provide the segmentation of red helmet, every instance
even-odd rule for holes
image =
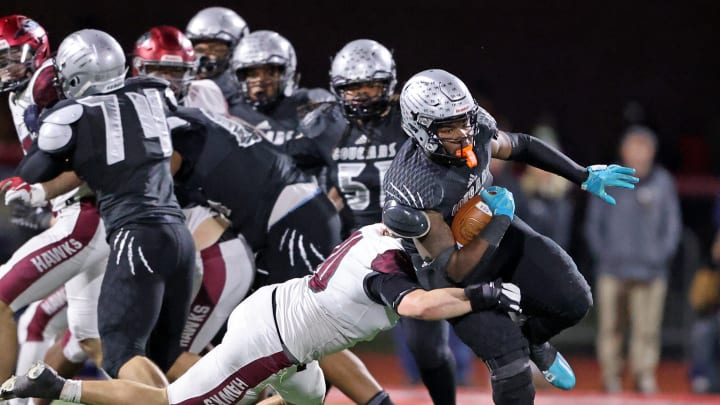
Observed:
[[[184,90],[188,82],[194,78],[196,67],[196,59],[192,44],[188,38],[177,28],[170,26],[158,26],[152,28],[141,36],[136,42],[134,50],[133,71],[133,76],[143,76],[148,75],[147,66],[173,68],[178,68],[182,73],[181,77],[173,79],[167,77],[163,77],[171,82],[175,91]]]
[[[45,29],[32,19],[22,15],[12,15],[0,17],[0,92],[19,89],[29,81],[31,75],[50,55],[50,50],[48,38]]]

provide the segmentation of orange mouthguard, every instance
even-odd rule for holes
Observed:
[[[465,158],[467,166],[470,168],[475,168],[478,163],[477,158],[473,150],[473,145],[467,145],[456,152],[456,157]]]

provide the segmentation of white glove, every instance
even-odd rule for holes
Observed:
[[[46,191],[40,183],[30,184],[27,183],[19,177],[11,177],[0,182],[0,193],[5,191],[5,204],[7,205],[13,201],[19,200],[33,207],[42,207],[46,205]]]

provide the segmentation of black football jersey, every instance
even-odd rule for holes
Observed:
[[[417,142],[413,141],[405,143],[398,153],[385,176],[383,186],[387,197],[405,205],[424,210],[434,210],[442,213],[449,225],[459,207],[466,201],[486,187],[492,184],[492,176],[488,168],[491,156],[490,141],[498,135],[495,121],[491,115],[481,108],[478,114],[479,131],[476,135],[474,151],[479,163],[475,168],[442,165],[431,160]]]
[[[248,122],[263,132],[266,138],[275,145],[282,145],[297,136],[299,123],[303,117],[315,104],[329,101],[333,98],[327,91],[320,89],[307,89],[303,88],[296,90],[290,97],[282,97],[275,103],[264,111],[258,111],[249,104],[245,103],[240,103],[230,107],[230,114]]]
[[[68,169],[74,170],[96,193],[99,209],[109,233],[127,223],[182,223],[183,215],[173,193],[173,184],[169,162],[172,151],[169,129],[166,123],[166,83],[151,78],[134,78],[127,80],[123,88],[109,93],[84,97],[74,100],[64,100],[42,114],[40,134],[37,141],[40,151],[65,161]]]
[[[381,221],[382,208],[385,201],[385,195],[382,185],[384,177],[390,167],[392,161],[408,138],[401,128],[401,116],[399,106],[395,103],[385,117],[360,125],[356,121],[350,122],[343,119],[344,124],[341,129],[331,125],[328,127],[334,132],[335,140],[325,138],[322,142],[333,142],[332,156],[337,168],[333,181],[343,195],[347,207],[352,211],[355,227],[360,227]],[[340,105],[336,105],[331,114],[342,114]]]
[[[262,246],[267,229],[268,220],[274,203],[286,185],[313,181],[296,167],[292,159],[269,142],[255,129],[237,121],[196,109],[182,107],[174,111],[170,120],[172,131],[173,146],[183,157],[182,167],[176,176],[178,194],[185,196],[193,202],[213,207],[228,217],[233,230],[243,234],[252,248],[257,249]]]

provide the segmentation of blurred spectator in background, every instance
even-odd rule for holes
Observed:
[[[691,358],[690,369],[691,387],[694,393],[720,393],[720,387],[720,194],[716,199],[714,214],[715,236],[711,249],[711,266],[700,268],[695,274],[689,292],[689,302],[697,317],[693,324],[691,332]]]
[[[657,149],[657,139],[654,133],[646,127],[632,126],[623,135],[620,146],[620,155],[623,165],[635,168],[640,181],[635,191],[618,189],[615,195],[617,204],[613,206],[594,199],[589,201],[584,228],[590,251],[595,261],[596,276],[595,295],[599,316],[597,350],[605,390],[609,392],[621,391],[622,350],[625,322],[629,314],[630,332],[629,353],[630,367],[638,392],[655,393],[658,389],[655,375],[660,356],[660,333],[667,287],[669,264],[677,247],[681,230],[681,216],[678,199],[673,180],[668,171],[654,162]]]
[[[516,212],[529,225],[539,233],[549,237],[555,241],[562,247],[567,250],[569,246],[574,207],[572,202],[568,197],[569,188],[571,184],[568,180],[556,175],[528,165],[520,177],[519,184],[522,191],[522,204],[517,206]],[[542,124],[535,128],[533,135],[561,151],[555,130],[550,125]]]

